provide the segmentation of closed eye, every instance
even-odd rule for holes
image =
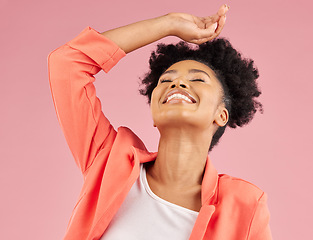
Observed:
[[[200,79],[193,79],[189,81],[195,81],[206,82],[204,80]]]
[[[170,80],[164,79],[166,80],[162,80],[160,81],[161,83],[166,82],[171,82],[171,80]]]

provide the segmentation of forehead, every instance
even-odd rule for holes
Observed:
[[[208,75],[216,77],[215,72],[208,66],[200,62],[193,60],[184,60],[175,63],[168,68],[165,72],[169,70],[185,71],[187,72],[188,70],[193,69],[198,69],[206,72]]]

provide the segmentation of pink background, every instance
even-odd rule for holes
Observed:
[[[1,46],[0,143],[1,168],[0,181],[1,192],[0,205],[1,239],[38,239],[53,240],[62,238],[82,184],[83,180],[70,152],[56,117],[48,82],[47,57],[50,52],[78,35],[85,27],[90,26],[101,32],[119,26],[174,11],[191,13],[200,16],[209,15],[216,12],[222,1],[172,1],[166,0],[150,1],[142,0],[122,1],[118,0],[112,1],[16,1],[2,0],[0,7]],[[219,146],[211,153],[211,159],[219,172],[242,178],[255,184],[265,191],[269,195],[268,203],[271,214],[270,223],[274,239],[278,240],[313,239],[312,148],[312,102],[312,45],[313,39],[312,26],[311,1],[273,1],[229,0],[230,10],[227,17],[227,23],[221,35],[229,38],[233,46],[241,51],[245,57],[253,58],[260,71],[259,85],[263,93],[260,99],[264,106],[265,111],[263,115],[258,113],[250,124],[244,128],[226,131]],[[101,99],[104,112],[116,129],[120,125],[127,125],[142,138],[150,151],[157,151],[158,133],[152,125],[149,108],[144,97],[137,92],[139,79],[148,69],[147,61],[151,50],[155,48],[156,43],[127,55],[106,77],[102,71],[96,75],[97,96]],[[174,38],[166,38],[165,42],[178,41]]]

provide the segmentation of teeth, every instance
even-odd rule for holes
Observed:
[[[184,95],[177,93],[178,94],[174,94],[170,96],[167,100],[167,102],[174,98],[177,99],[183,99],[187,101],[192,103],[192,102],[189,98]]]

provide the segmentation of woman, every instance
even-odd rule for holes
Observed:
[[[241,126],[250,120],[260,104],[253,99],[260,94],[256,86],[257,71],[253,66],[252,62],[242,59],[226,40],[209,41],[218,36],[225,23],[228,6],[224,4],[215,15],[203,18],[181,13],[172,13],[159,17],[139,22],[101,33],[89,27],[83,30],[77,37],[50,53],[48,58],[50,86],[58,119],[74,157],[84,176],[84,184],[77,203],[73,211],[64,239],[190,239],[194,240],[205,239],[219,240],[242,239],[271,239],[266,194],[254,185],[243,180],[223,174],[218,174],[208,157],[208,152],[218,141],[228,123],[230,127]],[[117,132],[102,113],[100,100],[96,96],[94,75],[102,69],[107,72],[127,53],[167,36],[176,36],[187,42],[200,45],[199,51],[193,51],[186,44],[170,45],[159,45],[158,51],[153,53],[150,62],[151,70],[142,81],[146,88],[140,92],[148,97],[154,123],[160,133],[158,152],[149,153],[139,138],[127,127],[119,127]],[[236,61],[229,71],[240,72],[231,75],[223,73],[223,64],[214,61],[210,63],[202,53],[210,49],[210,59],[221,59],[221,47]],[[228,76],[234,76],[233,88],[228,89]],[[222,70],[214,69],[213,64],[221,65]],[[245,76],[245,80],[238,77]]]

